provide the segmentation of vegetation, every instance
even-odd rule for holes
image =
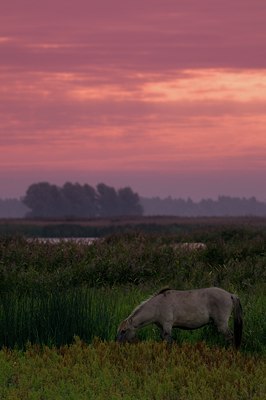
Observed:
[[[81,241],[42,242],[37,239],[29,240],[22,236],[1,236],[0,241],[0,350],[0,399],[45,399],[49,398],[66,399],[185,399],[252,399],[261,400],[266,397],[265,379],[266,331],[265,309],[266,305],[265,265],[266,257],[266,225],[264,220],[241,221],[204,221],[196,220],[192,223],[175,224],[175,231],[167,225],[157,224],[157,233],[141,232],[139,223],[131,226],[127,232],[113,234],[88,245]],[[194,331],[175,330],[175,343],[170,349],[160,342],[156,327],[147,327],[138,332],[139,343],[129,346],[119,346],[114,342],[117,326],[138,304],[165,284],[177,289],[185,289],[216,285],[238,294],[244,310],[244,327],[243,344],[240,352],[234,352],[211,325]],[[204,242],[207,247],[192,251],[181,243]]]
[[[71,343],[75,334],[90,344],[96,336],[102,340],[114,341],[118,325],[133,309],[137,305],[148,296],[148,291],[144,289],[127,287],[121,288],[109,289],[91,289],[85,288],[20,295],[13,293],[1,295],[0,320],[0,343],[10,348],[18,347],[25,348],[27,342],[59,346]],[[243,292],[239,293],[244,310],[244,336],[241,350],[250,353],[266,354],[266,342],[265,335],[266,323],[264,318],[266,303],[265,296],[262,291],[247,295]],[[222,336],[218,334],[213,326],[209,326],[193,331],[174,330],[174,338],[177,343],[189,342],[195,344],[199,341],[204,341],[211,346],[227,346]],[[159,331],[154,325],[139,331],[138,336],[139,340],[159,340]]]
[[[175,198],[169,197],[162,199],[158,197],[152,198],[141,198],[141,204],[144,210],[144,215],[175,215],[192,217],[206,216],[204,217],[215,216],[243,216],[247,215],[266,216],[266,203],[258,200],[254,197],[248,198],[244,198],[225,196],[219,196],[217,200],[209,199],[203,199],[198,202],[196,202],[190,199]]]
[[[85,218],[114,217],[126,215],[130,216],[134,215],[159,216],[157,215],[187,217],[210,217],[214,216],[218,217],[239,216],[266,216],[266,202],[259,201],[255,197],[243,198],[224,196],[219,196],[217,200],[211,199],[203,199],[197,202],[191,199],[173,198],[172,197],[162,198],[157,197],[151,198],[140,197],[128,187],[117,190],[102,183],[95,188],[87,184],[83,185],[67,182],[61,187],[45,182],[31,184],[25,196],[21,200],[15,199],[0,199],[0,218],[22,218],[26,217],[35,218],[39,217],[44,218]]]
[[[117,191],[113,188],[102,183],[98,184],[96,189],[87,184],[81,185],[77,183],[66,182],[62,188],[47,182],[41,182],[30,185],[22,202],[31,210],[27,215],[29,217],[51,217],[49,218],[70,217],[86,218],[125,215],[142,215],[142,208],[139,202],[139,198],[138,194],[133,192],[129,187],[122,188]]]
[[[112,217],[83,219],[74,218],[52,219],[47,218],[11,219],[0,219],[0,237],[15,236],[22,235],[28,237],[55,238],[101,237],[105,237],[113,234],[143,232],[141,233],[168,235],[177,235],[176,239],[184,241],[187,234],[187,240],[201,240],[205,242],[208,238],[210,232],[216,231],[218,235],[221,233],[227,235],[233,236],[236,231],[250,231],[256,235],[265,229],[266,223],[266,218],[248,217],[214,217],[208,218],[200,217],[194,218],[166,216],[152,216],[148,217],[138,216],[126,216],[124,217]]]
[[[83,400],[87,399],[96,400],[112,399],[177,400],[221,400],[225,399],[236,400],[261,400],[265,399],[266,390],[265,381],[265,363],[263,359],[219,348],[210,348],[201,342],[196,345],[186,344],[169,348],[164,344],[153,342],[141,343],[129,346],[120,346],[115,343],[105,343],[97,340],[89,347],[78,339],[73,345],[56,348],[29,346],[25,352],[16,350],[11,352],[5,349],[0,352],[0,398],[4,400],[16,400],[68,399]]]
[[[266,230],[264,226],[247,228],[242,226],[226,227],[218,225],[211,228],[202,226],[175,234],[145,234],[141,232],[112,235],[96,242],[89,246],[82,242],[60,242],[56,244],[35,240],[29,241],[22,237],[3,237],[0,241],[0,343],[12,347],[16,344],[23,347],[27,341],[57,345],[70,343],[75,334],[90,343],[95,335],[105,340],[113,340],[118,323],[140,302],[159,288],[166,285],[179,289],[186,289],[198,287],[219,286],[240,295],[245,313],[245,342],[243,348],[248,351],[265,352],[266,342],[264,335],[266,324],[263,314],[266,304],[265,288]],[[193,333],[180,333],[181,342],[185,337],[195,341],[205,338],[211,341],[213,336],[211,328]],[[191,251],[178,245],[183,242],[203,242],[208,246],[204,249]],[[157,336],[152,329],[141,334],[148,338]],[[215,340],[217,345],[220,339]]]
[[[0,197],[0,218],[23,218],[29,210],[20,200],[13,198],[5,199],[1,199]]]

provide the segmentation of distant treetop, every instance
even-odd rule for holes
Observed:
[[[133,192],[131,188],[127,187],[116,190],[114,188],[103,183],[99,183],[96,188],[86,184],[82,185],[78,183],[67,182],[61,187],[45,182],[41,182],[30,185],[26,192],[25,196],[22,200],[25,205],[30,209],[26,216],[29,217],[45,217],[55,218],[78,217],[82,218],[105,217],[109,217],[127,215],[142,215],[143,211],[138,194]]]

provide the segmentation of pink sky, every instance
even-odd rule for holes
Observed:
[[[41,3],[34,0],[8,0],[0,8],[0,198],[22,196],[32,182],[47,181],[61,185],[66,181],[95,184],[103,182],[117,188],[129,185],[142,196],[156,196],[191,197],[196,200],[221,195],[255,197],[266,202],[266,3],[261,0],[74,0],[47,0]]]

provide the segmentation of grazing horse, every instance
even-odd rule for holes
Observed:
[[[241,342],[243,322],[242,317],[242,309],[240,301],[236,295],[216,287],[205,288],[192,290],[182,291],[165,288],[156,293],[138,306],[133,311],[118,327],[117,336],[116,340],[121,343],[134,341],[137,329],[153,323],[159,327],[162,339],[172,343],[171,332],[174,327],[191,330],[196,329],[208,324],[213,321],[219,332],[223,334],[226,339],[232,341],[237,350],[240,346]],[[229,330],[228,322],[233,309],[234,313],[234,334]]]

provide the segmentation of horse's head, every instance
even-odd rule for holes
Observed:
[[[136,330],[132,322],[132,318],[129,318],[125,320],[119,325],[117,332],[116,341],[120,342],[118,343],[132,342],[134,341],[135,335]]]

